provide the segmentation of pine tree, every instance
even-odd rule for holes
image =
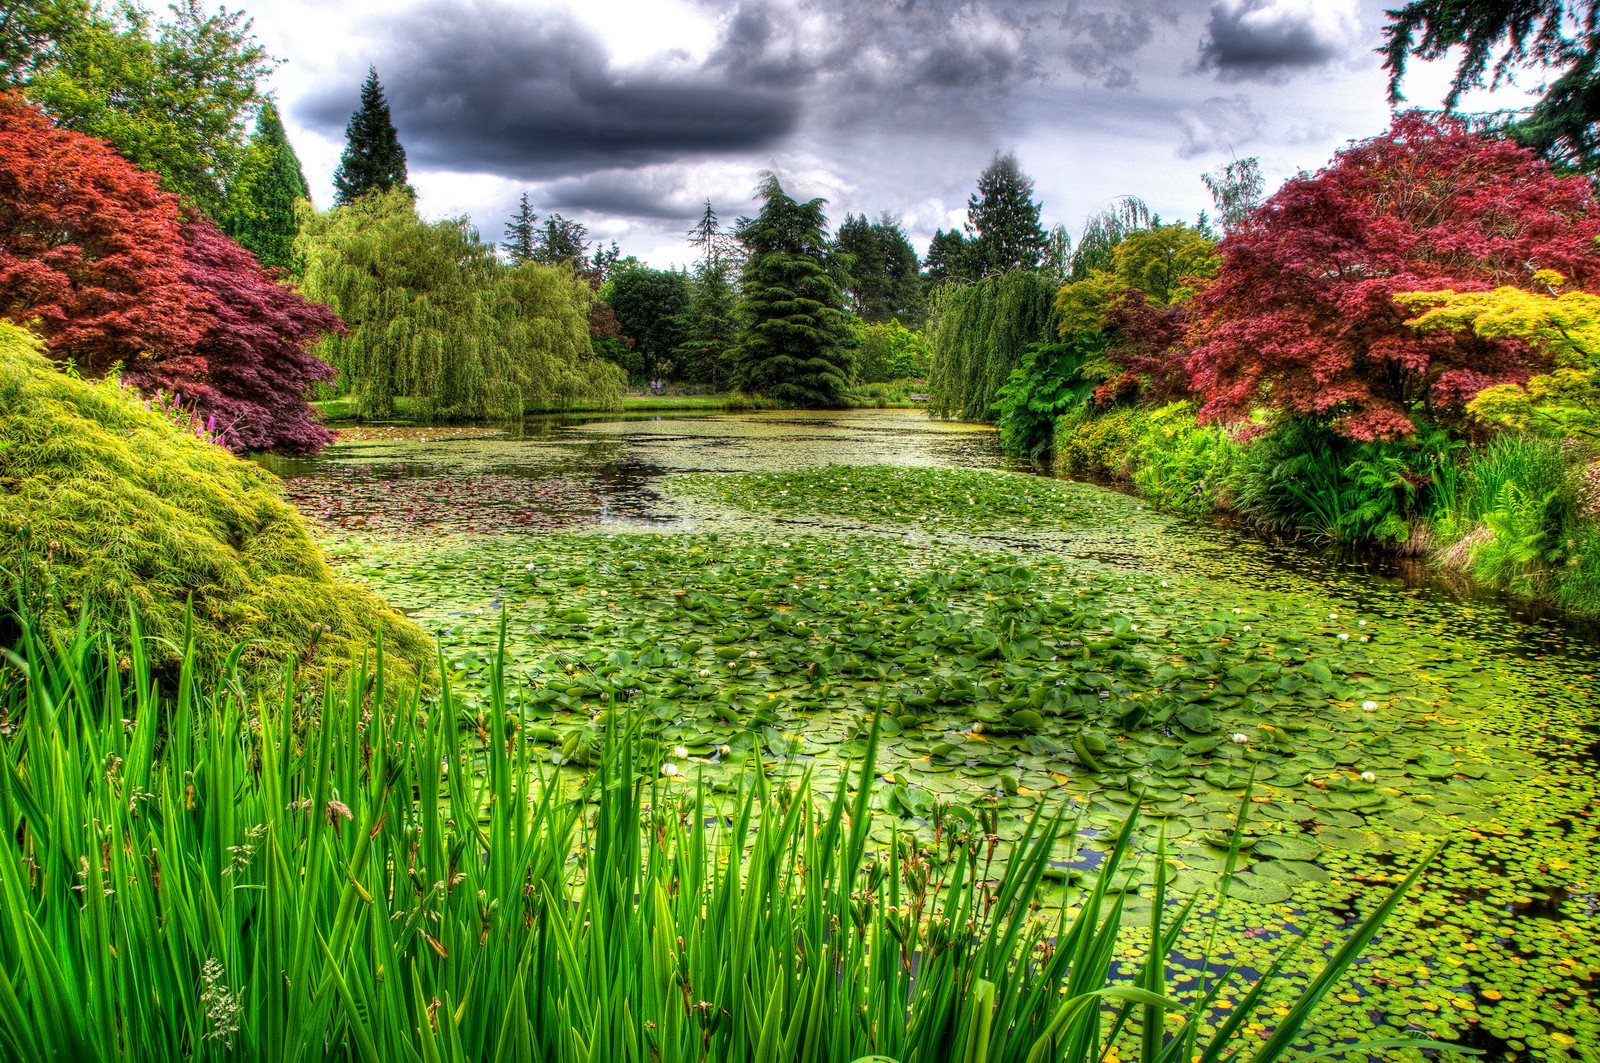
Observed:
[[[392,121],[390,110],[374,67],[370,69],[362,89],[360,106],[352,116],[346,128],[347,145],[334,176],[337,205],[348,205],[369,191],[401,188],[414,195],[408,183],[406,155]]]
[[[830,252],[824,232],[826,221],[821,198],[799,203],[784,192],[776,175],[767,172],[756,194],[764,203],[758,216],[740,227],[739,238],[749,254],[743,269],[739,310],[747,325],[735,354],[734,384],[747,392],[800,407],[827,408],[843,406],[852,370],[852,333],[842,307],[843,299],[837,279],[830,270]]]
[[[230,197],[230,210],[222,228],[255,256],[262,265],[293,272],[295,268],[294,243],[299,231],[298,204],[310,200],[310,191],[299,160],[287,138],[282,122],[274,105],[269,101],[262,109],[238,179]]]
[[[1032,199],[1033,181],[1021,172],[1014,154],[1008,152],[995,158],[979,177],[977,191],[969,198],[967,232],[973,253],[973,273],[975,278],[1000,274],[1014,270],[1033,270],[1038,268],[1048,246],[1048,236],[1040,224],[1040,205]]]
[[[930,242],[925,261],[925,276],[929,285],[936,286],[954,281],[961,282],[975,279],[972,270],[972,247],[960,230],[952,228],[951,230],[937,230]]]
[[[537,259],[538,243],[537,216],[531,209],[528,193],[523,192],[517,213],[506,223],[503,246],[506,256],[515,266]]]

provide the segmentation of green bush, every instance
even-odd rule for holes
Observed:
[[[1003,449],[1009,454],[1042,463],[1050,456],[1057,419],[1068,412],[1083,406],[1092,393],[1099,379],[1097,374],[1086,376],[1085,369],[1099,352],[1101,344],[1074,339],[1068,342],[1032,345],[1025,352],[1020,366],[1012,371],[1006,384],[1000,389],[993,407]]]
[[[129,607],[138,612],[158,666],[178,660],[192,609],[192,634],[202,663],[216,665],[243,643],[240,664],[248,671],[296,660],[344,662],[382,633],[395,661],[425,662],[430,654],[427,636],[371,593],[334,576],[299,513],[281,499],[276,478],[258,466],[186,433],[113,382],[92,383],[67,376],[44,358],[30,333],[0,323],[0,610],[23,599],[37,622],[58,633],[72,629],[87,612],[92,623],[119,618],[118,632],[126,637]],[[0,621],[0,646],[16,636]]]
[[[1198,425],[1192,405],[1180,401],[1159,408],[1128,407],[1093,417],[1088,411],[1058,420],[1055,441],[1058,470],[1092,477],[1128,480],[1156,508],[1199,515],[1227,507],[1230,471],[1238,460],[1241,448],[1226,427]]]

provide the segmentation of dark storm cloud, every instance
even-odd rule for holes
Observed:
[[[541,189],[539,199],[549,210],[586,213],[653,221],[682,221],[685,231],[703,208],[702,198],[685,187],[681,175],[678,171],[645,174],[620,170],[593,174],[554,182]]]
[[[1200,43],[1198,67],[1216,72],[1225,80],[1278,80],[1299,70],[1324,66],[1348,56],[1356,30],[1354,9],[1348,4],[1333,0],[1219,0],[1211,6],[1209,23]]]
[[[797,124],[800,100],[769,85],[754,85],[711,72],[679,77],[613,72],[604,46],[592,33],[560,13],[519,11],[492,2],[467,8],[439,1],[398,17],[375,50],[375,60],[412,163],[421,167],[523,178],[556,178],[606,168],[762,150],[781,141]],[[337,86],[312,95],[304,117],[331,133],[342,130],[355,104],[354,86]]]

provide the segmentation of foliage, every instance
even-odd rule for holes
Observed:
[[[1086,223],[1073,253],[1069,279],[1075,281],[1084,280],[1097,270],[1104,270],[1111,267],[1115,250],[1129,234],[1156,224],[1157,220],[1143,201],[1133,196],[1124,196],[1105,209],[1092,216]]]
[[[310,405],[313,385],[333,380],[335,371],[311,352],[323,336],[343,331],[343,323],[328,306],[307,301],[298,291],[277,282],[253,257],[203,217],[182,226],[184,277],[205,302],[196,316],[203,330],[198,340],[164,357],[140,357],[120,367],[121,380],[146,394],[163,389],[179,395],[199,416],[213,422],[220,441],[233,450],[275,450],[308,454],[318,450],[333,437],[315,418]]]
[[[0,743],[9,786],[0,794],[0,871],[7,931],[0,939],[10,1038],[19,1058],[41,1058],[52,1046],[88,1061],[124,1059],[132,1048],[174,1059],[291,1052],[309,1059],[848,1059],[862,1056],[1097,1063],[1126,1028],[1143,1029],[1139,1063],[1215,1057],[1248,1044],[1257,1063],[1280,1060],[1423,871],[1417,866],[1360,922],[1288,1009],[1276,1006],[1278,966],[1253,984],[1226,976],[1194,990],[1168,984],[1165,967],[1194,905],[1167,905],[1164,886],[1155,887],[1143,964],[1118,962],[1136,817],[1130,813],[1074,908],[1040,914],[1055,837],[1081,822],[1036,804],[1018,838],[1001,848],[994,804],[938,809],[943,834],[931,842],[897,832],[874,844],[881,717],[873,714],[854,787],[777,789],[748,776],[732,797],[650,781],[672,761],[620,711],[608,711],[589,780],[538,774],[528,733],[508,710],[506,659],[495,657],[492,696],[475,728],[402,693],[391,711],[381,658],[368,707],[362,682],[325,690],[303,729],[289,713],[247,719],[235,701],[297,703],[295,682],[243,691],[205,674],[170,698],[127,686],[95,662],[93,635],[54,652],[32,637],[21,648],[31,679],[0,706],[18,727]],[[1237,991],[1238,1009],[1214,1007],[1222,988]],[[1237,833],[1223,878],[1237,864]]]
[[[1012,371],[1007,383],[998,391],[993,411],[1005,453],[1042,463],[1048,460],[1053,443],[1056,419],[1083,405],[1090,398],[1099,379],[1092,367],[1103,351],[1103,340],[1096,334],[1079,334],[1064,342],[1031,345],[1024,353],[1020,365]]]
[[[370,593],[334,576],[296,511],[280,499],[274,476],[176,427],[113,382],[89,383],[56,371],[22,330],[0,323],[0,597],[0,601],[25,602],[40,630],[66,635],[82,620],[93,630],[113,621],[125,646],[130,636],[128,608],[136,610],[143,634],[142,650],[164,674],[176,666],[190,639],[201,664],[216,670],[239,644],[238,664],[247,672],[265,672],[291,663],[340,664],[381,635],[395,659],[421,665],[430,653],[421,632]],[[15,635],[0,625],[0,644]]]
[[[699,255],[699,271],[715,272],[722,271],[722,276],[729,276],[737,272],[742,265],[743,253],[737,237],[721,226],[711,201],[706,199],[701,217],[686,236]]]
[[[577,221],[566,218],[559,213],[552,213],[535,229],[533,261],[552,266],[565,265],[582,274],[588,267],[589,234],[587,227]]]
[[[616,366],[592,356],[587,311],[591,297],[587,285],[570,272],[532,263],[510,268],[498,261],[465,220],[420,221],[406,190],[367,195],[351,205],[306,218],[301,237],[307,293],[334,306],[349,325],[349,333],[330,337],[318,351],[340,372],[341,387],[359,396],[362,417],[388,417],[397,395],[429,399],[437,416],[520,418],[524,407],[558,408],[580,402],[613,409],[620,400],[622,374]]]
[[[1243,448],[1226,428],[1198,424],[1192,403],[1175,402],[1160,406],[1125,407],[1098,414],[1088,407],[1059,421],[1055,441],[1057,467],[1063,472],[1131,482],[1142,497],[1161,510],[1200,515],[1230,508],[1233,473]]]
[[[1530,431],[1560,437],[1584,436],[1600,440],[1600,296],[1574,291],[1556,294],[1565,279],[1552,270],[1533,278],[1548,289],[1544,293],[1503,286],[1491,292],[1416,292],[1397,295],[1397,303],[1421,314],[1409,323],[1420,329],[1465,332],[1487,339],[1517,339],[1548,356],[1552,368],[1521,383],[1506,383],[1484,389],[1469,403],[1468,410],[1480,420],[1526,433]]]
[[[154,177],[135,168],[102,142],[61,129],[15,95],[0,95],[0,314],[42,334],[58,357],[72,357],[84,375],[98,376],[148,350],[178,347],[196,340],[200,329],[193,313],[198,297],[184,281],[179,207],[176,199],[161,192]]]
[[[118,368],[126,381],[148,392],[178,393],[203,421],[216,420],[222,439],[235,448],[317,449],[328,435],[312,421],[307,390],[329,370],[306,351],[322,334],[340,328],[337,317],[280,284],[203,217],[183,225],[178,201],[100,142],[58,128],[15,97],[0,97],[0,183],[5,199],[0,216],[0,313],[42,334],[56,359],[68,360],[85,376],[100,377]]]
[[[1040,265],[1050,240],[1040,224],[1040,206],[1033,198],[1033,181],[1022,173],[1014,153],[997,154],[979,177],[976,191],[969,197],[967,224],[967,270],[974,280],[1017,270],[1036,270]]]
[[[368,193],[400,190],[414,199],[408,180],[406,152],[401,144],[375,68],[369,67],[357,110],[353,113],[346,127],[346,145],[334,174],[335,200],[337,206],[348,206]]]
[[[251,35],[249,21],[239,12],[206,13],[197,0],[180,0],[170,6],[171,18],[158,24],[134,2],[113,7],[56,0],[39,4],[24,3],[14,17],[22,21],[22,48],[12,55],[0,50],[0,88],[19,88],[68,130],[105,140],[134,165],[160,175],[164,187],[217,219],[226,215],[230,190],[245,158],[248,120],[264,100],[258,84],[276,65]]]
[[[850,278],[844,288],[850,307],[861,320],[874,324],[897,320],[913,328],[919,326],[925,314],[926,296],[916,254],[897,220],[887,214],[875,223],[862,216],[847,215],[834,238],[834,251],[842,256],[848,256],[845,268]]]
[[[746,325],[735,355],[734,384],[743,391],[796,406],[815,408],[843,406],[852,373],[852,335],[842,307],[843,299],[826,239],[822,199],[799,203],[785,193],[775,175],[768,173],[756,191],[763,204],[759,215],[740,227],[739,238],[749,254],[743,269],[739,313]]]
[[[947,231],[942,229],[936,231],[930,242],[924,264],[925,276],[929,286],[934,287],[954,281],[962,282],[974,279],[972,249],[964,234],[958,229],[953,228]]]
[[[521,195],[518,210],[506,224],[504,240],[501,245],[507,257],[514,266],[535,260],[537,253],[537,216],[530,205],[528,192]]]
[[[683,339],[673,353],[675,362],[688,380],[719,389],[727,379],[730,361],[738,339],[735,319],[735,296],[727,258],[715,252],[697,265],[689,286],[689,303],[680,320]]]
[[[929,410],[932,415],[978,421],[991,419],[996,398],[1029,347],[1052,339],[1051,303],[1055,290],[1048,280],[1033,272],[1015,271],[962,286],[952,286],[937,290],[932,301],[928,336],[929,358]]]
[[[857,335],[856,380],[863,383],[878,383],[926,376],[929,369],[928,347],[924,333],[906,328],[897,318],[886,322],[868,324],[857,319],[852,326]]]
[[[676,378],[683,375],[682,368],[675,364],[676,350],[687,338],[683,316],[690,311],[692,299],[689,280],[683,273],[635,265],[615,272],[606,285],[603,296],[616,314],[621,332],[632,340],[632,346],[642,360],[644,371],[652,377]]]
[[[1431,61],[1458,55],[1457,65],[1444,106],[1454,111],[1464,91],[1483,86],[1492,63],[1492,86],[1509,81],[1523,64],[1562,71],[1527,115],[1509,131],[1553,161],[1586,172],[1600,165],[1600,141],[1594,133],[1600,120],[1600,97],[1596,91],[1595,63],[1600,54],[1600,4],[1592,0],[1410,0],[1400,9],[1388,11],[1384,51],[1391,104],[1403,99],[1400,88],[1410,57]]]
[[[310,200],[310,191],[298,158],[290,144],[275,106],[269,101],[264,104],[258,116],[255,135],[245,151],[238,176],[229,191],[229,209],[222,228],[264,266],[290,272],[295,272],[294,243],[299,231],[299,203]]]
[[[1469,132],[1460,121],[1408,113],[1397,116],[1387,134],[1342,150],[1326,170],[1289,181],[1218,248],[1224,260],[1216,279],[1192,304],[1191,363],[1196,389],[1206,396],[1202,419],[1237,419],[1259,403],[1284,416],[1325,418],[1348,438],[1369,440],[1410,434],[1416,414],[1434,422],[1449,421],[1484,387],[1524,381],[1547,361],[1519,341],[1486,339],[1471,335],[1415,332],[1395,297],[1406,292],[1441,289],[1471,291],[1532,284],[1531,269],[1556,269],[1583,285],[1600,280],[1600,213],[1593,210],[1593,191],[1582,178],[1558,178],[1543,161],[1514,144]]]
[[[1442,501],[1453,501],[1456,478],[1452,452],[1458,447],[1441,428],[1428,427],[1396,440],[1354,441],[1331,432],[1326,425],[1311,419],[1286,421],[1245,447],[1229,484],[1235,510],[1266,526],[1336,543],[1377,543],[1404,548],[1420,524],[1439,513]]]
[[[1258,159],[1250,157],[1234,160],[1201,178],[1212,198],[1217,211],[1217,220],[1225,234],[1243,226],[1250,213],[1260,204],[1264,185]]]

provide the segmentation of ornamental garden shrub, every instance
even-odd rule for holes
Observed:
[[[275,476],[174,424],[168,415],[112,381],[88,382],[63,373],[44,356],[41,342],[24,330],[0,321],[0,598],[8,611],[20,603],[37,627],[70,630],[88,611],[126,637],[130,609],[138,616],[154,666],[170,666],[182,656],[186,619],[192,614],[192,634],[200,662],[215,666],[243,643],[239,664],[248,673],[295,661],[316,670],[341,664],[382,637],[392,660],[417,665],[430,657],[426,634],[371,593],[334,576],[300,514],[281,499]],[[14,624],[0,628],[0,646],[15,642]]]

